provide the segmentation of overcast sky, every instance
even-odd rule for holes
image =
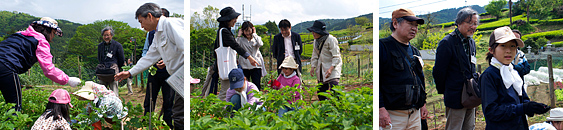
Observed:
[[[407,8],[413,11],[417,15],[426,14],[439,11],[443,9],[463,7],[464,6],[476,5],[483,6],[487,4],[493,0],[379,0],[379,17],[390,18],[393,11],[399,8]],[[514,3],[519,0],[513,0]]]
[[[251,23],[260,25],[265,24],[268,20],[273,21],[277,24],[281,19],[287,19],[294,25],[301,22],[310,21],[320,19],[339,19],[350,18],[365,14],[372,13],[376,10],[374,0],[233,0],[229,1],[213,0],[192,0],[190,3],[190,14],[185,16],[190,16],[195,12],[202,13],[204,7],[210,5],[220,10],[226,7],[230,6],[235,9],[236,12],[242,13],[242,6],[244,3],[245,9],[245,15],[248,16],[252,13]],[[238,22],[242,22],[242,17],[239,17]]]
[[[38,17],[50,17],[56,19],[63,19],[78,23],[85,24],[93,23],[98,20],[105,20],[112,19],[118,21],[122,21],[128,23],[131,27],[140,28],[140,25],[135,18],[135,12],[143,3],[152,2],[157,4],[162,8],[168,9],[171,13],[184,14],[184,0],[151,0],[153,1],[145,0],[0,0],[0,10],[7,11],[16,11],[30,14],[30,15]]]

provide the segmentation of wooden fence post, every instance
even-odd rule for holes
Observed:
[[[555,106],[555,102],[554,85],[553,71],[552,62],[552,55],[548,55],[547,62],[548,60],[548,65],[549,81],[549,86],[548,86],[550,91],[551,105],[551,106]]]
[[[80,56],[77,56],[78,60],[79,72],[79,78],[82,79],[81,68],[80,60]]]

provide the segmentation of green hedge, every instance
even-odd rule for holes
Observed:
[[[522,40],[526,40],[530,38],[535,39],[539,38],[540,37],[544,37],[548,39],[557,38],[563,38],[563,30],[556,30],[554,31],[550,31],[537,33],[531,34],[526,35],[522,36]]]
[[[559,19],[545,20],[538,21],[538,24],[545,25],[561,24],[563,24],[563,18]]]
[[[510,20],[509,18],[506,18],[496,21],[482,24],[477,27],[477,30],[491,30],[500,27],[505,26],[509,26],[510,24]],[[526,17],[522,16],[524,15],[519,15],[512,18],[512,21],[521,20],[526,20]],[[538,19],[530,19],[530,24],[538,22]]]

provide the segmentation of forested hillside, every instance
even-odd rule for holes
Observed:
[[[362,17],[364,17],[370,20],[370,24],[373,19],[373,13],[368,13],[370,14],[360,15],[361,16],[345,19],[319,19],[322,21],[326,23],[327,25],[327,30],[329,31],[333,31],[345,29],[350,25],[355,26],[353,25],[358,25],[358,23],[356,23],[355,18]],[[301,21],[291,21],[289,22],[297,23],[299,23],[295,25],[294,24],[291,30],[292,31],[299,33],[308,33],[307,29],[306,28],[310,27],[313,25],[314,21],[308,21],[300,23],[297,22],[300,22]]]

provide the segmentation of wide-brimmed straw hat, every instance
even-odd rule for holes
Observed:
[[[282,63],[279,67],[278,69],[282,69],[282,67],[285,68],[298,69],[299,65],[297,64],[292,56],[289,56],[285,58]]]
[[[88,100],[93,100],[95,99],[95,95],[93,89],[94,82],[90,81],[87,81],[83,87],[79,90],[73,93],[74,95],[84,98]]]
[[[563,121],[563,108],[553,108],[555,109],[551,109],[550,112],[550,117],[547,117],[547,120],[550,121]]]

